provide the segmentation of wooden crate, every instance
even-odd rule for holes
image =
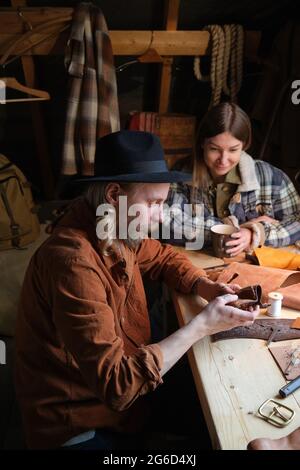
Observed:
[[[157,114],[155,118],[155,123],[154,132],[159,136],[165,152],[165,156],[167,163],[170,168],[179,160],[193,154],[192,153],[196,126],[196,120],[195,116],[180,114]]]

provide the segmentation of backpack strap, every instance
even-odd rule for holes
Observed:
[[[11,223],[10,222],[10,226],[12,237],[11,242],[12,240],[12,244],[15,248],[22,249],[20,246],[20,226],[16,222],[7,197],[6,193],[3,188],[0,187],[1,196]]]
[[[12,162],[9,162],[5,164],[1,167],[0,168],[0,172],[4,171],[5,170],[13,165]]]

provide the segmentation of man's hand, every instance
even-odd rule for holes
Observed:
[[[184,326],[180,328],[169,336],[158,343],[163,356],[163,365],[160,373],[162,377],[178,360],[190,347],[203,337],[222,331],[228,330],[238,326],[248,326],[252,324],[260,309],[249,311],[241,310],[227,304],[237,300],[237,295],[227,294],[218,297],[207,305],[203,310]]]
[[[226,253],[230,256],[235,256],[244,251],[249,249],[251,244],[252,236],[252,232],[250,229],[246,228],[240,228],[240,230],[239,231],[232,234],[230,238],[234,238],[226,243]]]
[[[215,282],[205,278],[199,278],[196,284],[194,291],[197,295],[199,295],[209,301],[213,300],[217,297],[221,295],[228,294],[235,294],[239,292],[240,288],[239,284],[227,284]]]
[[[258,438],[250,442],[247,447],[248,450],[300,450],[300,426],[298,428],[286,436],[278,439],[264,438]]]
[[[227,305],[228,303],[236,301],[239,298],[235,295],[227,294],[218,297],[207,305],[192,321],[202,336],[211,335],[221,331],[228,330],[238,326],[248,326],[252,324],[259,312],[259,307],[251,311],[246,311]]]

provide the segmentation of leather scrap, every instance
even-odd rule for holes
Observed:
[[[293,319],[256,319],[252,325],[238,327],[212,335],[212,341],[215,342],[221,340],[239,338],[247,338],[268,340],[270,336],[273,332],[274,328],[278,330],[272,340],[272,341],[276,342],[291,339],[296,339],[300,338],[300,330],[292,327]]]
[[[299,341],[288,341],[284,343],[278,344],[273,345],[269,347],[269,350],[282,373],[286,380],[290,380],[294,379],[300,375],[300,363],[295,361],[295,365],[291,363],[291,359],[294,351],[298,349],[300,345]]]
[[[260,265],[264,266],[284,269],[295,270],[300,270],[300,254],[283,249],[275,248],[267,246],[262,246],[264,247],[256,248],[254,251]]]
[[[293,328],[300,329],[300,317],[297,317],[293,322],[291,326]]]
[[[227,304],[243,310],[249,310],[251,307],[254,308],[258,306],[265,309],[268,305],[261,303],[262,293],[262,289],[260,285],[251,285],[253,286],[248,286],[241,289],[238,293],[238,300]]]
[[[278,290],[283,296],[283,305],[289,308],[300,310],[300,283],[299,283],[292,285],[282,288]]]
[[[224,269],[219,275],[216,282],[227,283],[234,273],[239,273],[234,282],[242,287],[246,287],[250,285],[260,285],[262,288],[262,302],[267,302],[268,293],[272,291],[278,291],[279,288],[285,287],[294,284],[300,283],[300,272],[283,269],[272,268],[241,263],[234,262]],[[299,309],[300,307],[300,300],[299,302]]]

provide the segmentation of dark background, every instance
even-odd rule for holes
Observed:
[[[208,24],[241,23],[246,29],[262,31],[262,39],[259,53],[262,59],[268,57],[275,39],[281,29],[291,22],[299,22],[299,2],[288,0],[277,1],[265,0],[224,1],[216,0],[181,0],[178,29],[187,30],[198,30]],[[20,167],[34,186],[34,195],[39,198],[43,198],[43,189],[38,167],[29,103],[0,105],[0,151]],[[61,148],[63,138],[67,79],[62,56],[35,56],[35,59],[39,88],[47,90],[51,96],[51,100],[41,104],[46,123],[47,137],[56,184],[60,176]],[[158,64],[136,64],[117,74],[119,101],[122,127],[126,126],[129,110],[157,111],[159,68]],[[109,29],[164,29],[164,0],[98,0],[93,2],[100,6],[105,16]],[[200,119],[207,109],[210,97],[210,89],[208,84],[199,82],[193,76],[193,57],[179,57],[174,60],[172,86],[169,112],[182,112],[195,115]],[[250,63],[245,59],[243,85],[239,95],[239,104],[251,115],[265,71],[261,63]],[[294,175],[299,166],[300,155],[298,146],[295,146],[296,158],[294,154],[290,164],[280,150],[268,155],[268,160]],[[80,2],[68,0],[62,1],[54,0],[28,1],[28,6],[47,6],[72,7]],[[0,72],[0,76],[15,76],[24,84],[21,62],[17,60]],[[265,131],[254,121],[254,140],[251,152],[254,157],[258,155]],[[131,58],[123,57],[115,57],[115,66],[120,65]],[[0,7],[10,6],[10,1],[0,1]]]

